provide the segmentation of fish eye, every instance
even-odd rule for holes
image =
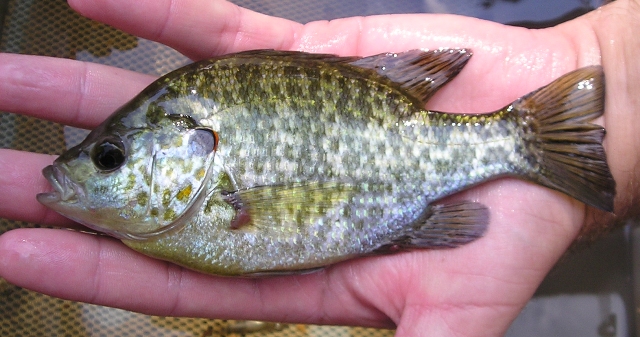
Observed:
[[[91,158],[95,166],[102,171],[112,171],[120,167],[125,161],[125,152],[123,143],[119,140],[108,138],[98,144],[92,149]]]

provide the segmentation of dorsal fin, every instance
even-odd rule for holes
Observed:
[[[398,84],[410,94],[424,104],[444,85],[456,76],[466,64],[472,55],[470,49],[437,49],[432,51],[412,50],[400,53],[390,53],[380,54],[362,58],[349,63],[358,67],[375,70],[379,74]]]
[[[250,50],[222,56],[223,57],[246,58],[253,58],[268,59],[273,58],[282,60],[302,62],[309,61],[319,61],[325,63],[347,63],[361,59],[361,57],[355,56],[339,56],[334,54],[316,53],[311,53],[299,51],[285,51],[269,49],[261,49],[257,50]]]
[[[362,58],[351,56],[343,57],[330,54],[319,54],[294,51],[256,50],[247,51],[229,55],[238,58],[257,58],[264,59],[275,58],[303,64],[310,62],[320,62],[329,64],[354,66],[362,69],[371,70],[397,84],[409,95],[424,105],[439,89],[455,77],[467,63],[472,55],[470,49],[447,49],[443,48],[427,51],[417,49],[399,53],[384,53]]]

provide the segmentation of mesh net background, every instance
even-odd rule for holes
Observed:
[[[102,24],[81,17],[71,10],[64,0],[0,0],[0,52],[54,56],[106,64],[149,74],[160,75],[189,62],[187,58],[166,46],[132,36]],[[10,337],[17,336],[213,336],[243,334],[232,330],[247,322],[149,316],[122,310],[56,299],[20,288],[0,279],[0,336]],[[358,15],[419,12],[428,11],[424,1],[379,1],[307,0],[287,1],[233,0],[237,4],[270,15],[288,18],[300,22]],[[88,132],[24,116],[0,112],[0,147],[50,154],[59,154],[66,148],[80,142]],[[302,325],[269,325],[271,331],[259,332],[255,335],[289,336],[392,336],[394,331],[344,327],[333,327]],[[0,234],[14,228],[39,227],[33,224],[0,219]],[[495,1],[483,1],[486,7]]]

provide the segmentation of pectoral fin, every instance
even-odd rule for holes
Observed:
[[[298,227],[315,221],[342,202],[347,202],[354,191],[353,185],[339,182],[309,182],[267,186],[260,186],[225,194],[224,199],[236,209],[236,215],[230,226],[233,229],[239,229],[248,230],[252,227],[258,228],[263,227],[279,228],[284,231],[296,231]]]

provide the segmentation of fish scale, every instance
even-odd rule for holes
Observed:
[[[442,198],[498,177],[513,176],[556,189],[592,206],[611,211],[616,188],[601,144],[605,129],[588,122],[603,113],[604,83],[600,66],[578,69],[494,112],[474,115],[426,111],[425,102],[460,71],[472,55],[467,50],[443,49],[378,55],[363,58],[294,52],[256,51],[234,54],[194,63],[160,78],[94,130],[83,143],[65,153],[44,171],[55,191],[39,195],[39,201],[76,221],[119,238],[136,251],[199,271],[222,275],[259,275],[310,270],[355,257],[413,249],[456,247],[481,238],[489,223],[489,210],[475,201],[441,202]]]

